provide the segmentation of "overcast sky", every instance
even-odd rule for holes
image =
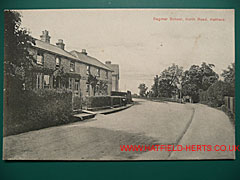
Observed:
[[[138,85],[143,82],[150,88],[153,83],[153,77],[169,66],[173,63],[180,65],[187,69],[193,64],[200,65],[202,61],[215,64],[215,71],[220,74],[230,63],[234,62],[234,14],[233,10],[166,10],[160,9],[136,10],[98,10],[21,10],[22,17],[22,26],[30,30],[32,36],[39,38],[43,30],[48,30],[51,37],[51,43],[55,44],[59,38],[64,40],[65,46],[67,51],[86,49],[90,56],[95,57],[103,62],[110,61],[120,65],[120,90],[130,90],[134,93],[138,93]],[[183,21],[170,21],[169,17],[176,18],[183,18]],[[153,19],[156,18],[169,18],[165,21],[158,21]],[[210,18],[224,19],[224,21],[210,21]],[[208,21],[198,21],[197,18],[208,18]],[[185,18],[196,18],[195,21],[186,21]]]

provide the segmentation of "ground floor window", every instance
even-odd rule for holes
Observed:
[[[77,79],[75,79],[74,90],[76,95],[80,94],[79,93],[79,80]]]
[[[38,73],[37,76],[36,88],[39,89],[43,88],[42,87],[41,85],[42,83],[42,74]]]
[[[48,75],[44,75],[43,80],[44,88],[50,88],[50,76]]]
[[[69,78],[69,89],[72,89],[72,78]]]
[[[98,94],[99,96],[100,92],[99,84],[96,85],[96,91],[95,89],[96,93],[97,94]]]
[[[86,92],[89,92],[90,88],[90,85],[88,84],[86,84]]]

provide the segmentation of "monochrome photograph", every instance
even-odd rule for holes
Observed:
[[[234,9],[42,9],[16,10],[7,8],[4,12],[4,65],[3,130],[3,160],[104,161],[180,160],[202,160],[235,159],[235,153],[240,150],[240,147],[235,145],[235,40]]]

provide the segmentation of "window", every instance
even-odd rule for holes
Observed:
[[[106,85],[105,88],[105,94],[108,95],[108,85]]]
[[[86,92],[89,92],[90,88],[89,84],[86,84]]]
[[[41,88],[41,74],[37,74],[37,79],[36,88],[39,89]]]
[[[100,91],[99,84],[97,84],[96,87],[96,92],[99,96],[100,92],[98,91]]]
[[[70,64],[70,71],[73,72],[75,71],[75,63],[71,61]]]
[[[56,57],[56,67],[60,67],[60,58],[58,57]]]
[[[42,65],[43,65],[43,54],[39,52],[37,54],[37,64]]]
[[[43,81],[44,79],[43,83],[44,81],[44,88],[49,88],[50,86],[50,76],[48,75],[44,75]]]
[[[90,67],[91,66],[87,65],[87,69],[86,74],[89,75],[90,73]]]
[[[72,79],[70,77],[69,82],[69,89],[72,89]]]
[[[79,90],[79,80],[76,79],[75,81],[74,88],[76,94],[78,94]]]
[[[98,67],[97,72],[97,77],[100,77],[100,69]]]
[[[106,79],[108,79],[108,71],[106,69]]]

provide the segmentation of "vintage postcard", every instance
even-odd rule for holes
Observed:
[[[4,10],[4,119],[3,160],[101,160],[190,160],[213,159],[235,159],[235,152],[240,149],[235,143],[235,50],[234,9],[74,9],[46,10]]]

